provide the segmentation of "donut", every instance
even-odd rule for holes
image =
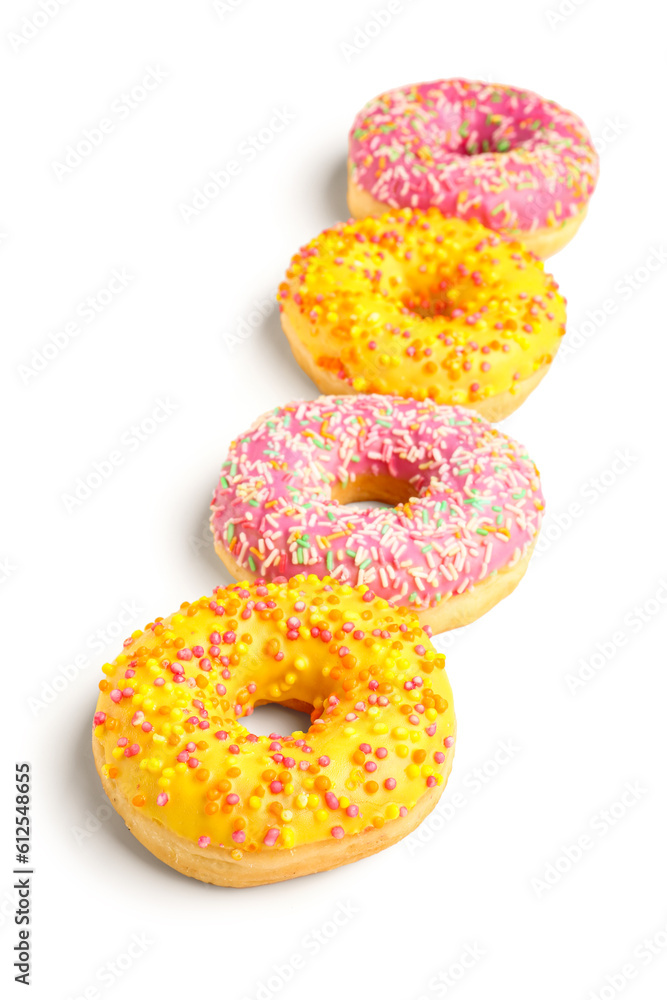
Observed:
[[[530,91],[481,82],[453,79],[407,86],[388,91],[368,103],[358,114],[349,135],[348,204],[353,217],[378,216],[389,209],[438,207],[447,215],[476,220],[507,237],[518,238],[542,259],[556,253],[574,236],[585,216],[598,177],[599,159],[587,128],[578,116]]]
[[[93,726],[93,752],[104,790],[132,833],[156,856],[181,873],[219,885],[243,887],[279,881],[344,865],[388,847],[413,830],[439,800],[451,768],[456,720],[444,663],[412,612],[391,606],[366,587],[351,588],[328,578],[300,575],[288,580],[223,587],[132,634],[113,663],[105,664]],[[312,713],[309,728],[289,735],[254,735],[245,725],[256,704],[280,703]]]
[[[551,275],[544,273],[543,264],[516,242],[506,241],[477,222],[444,217],[437,208],[425,210],[404,209],[375,218],[341,223],[324,231],[294,256],[278,294],[282,326],[298,363],[323,393],[384,393],[471,407],[490,420],[500,420],[518,407],[546,373],[565,332],[565,304]]]
[[[544,504],[538,472],[523,448],[473,411],[383,395],[345,396],[328,396],[278,407],[233,441],[213,498],[211,524],[217,553],[235,579],[290,577],[306,572],[331,576],[343,584],[370,586],[377,595],[417,612],[421,624],[436,633],[472,622],[515,588],[527,567],[540,525]],[[397,506],[362,510],[349,509],[344,504],[369,498]]]

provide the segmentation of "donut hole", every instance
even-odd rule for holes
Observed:
[[[446,105],[431,117],[427,117],[423,123],[423,137],[432,158],[439,161],[443,153],[467,157],[488,154],[506,153],[517,147],[535,142],[536,137],[549,123],[549,115],[528,108],[530,97],[517,92],[514,96],[515,106],[510,113],[506,107],[498,111],[503,99],[502,92],[496,91],[489,94],[488,100],[475,107],[463,106],[459,103]]]
[[[417,492],[414,486],[408,482],[386,475],[374,475],[365,474],[357,476],[355,480],[342,487],[340,483],[333,485],[331,491],[333,499],[344,505],[353,504],[364,504],[368,507],[375,506],[396,506],[401,503],[405,503],[414,498]]]
[[[268,702],[255,705],[251,717],[247,719],[247,724],[250,731],[256,735],[273,735],[277,734],[283,737],[291,735],[296,732],[307,733],[311,723],[311,717],[312,707],[302,702],[292,702],[285,704]]]

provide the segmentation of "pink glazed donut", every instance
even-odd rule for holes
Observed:
[[[348,203],[354,217],[379,216],[390,209],[438,207],[445,215],[477,220],[500,234],[520,240],[541,259],[554,254],[572,238],[583,220],[597,180],[599,161],[587,128],[578,116],[531,92],[500,85],[456,79],[413,85],[388,91],[368,103],[357,115],[350,133]]]
[[[545,507],[538,472],[522,447],[472,410],[394,396],[371,394],[321,397],[276,408],[233,442],[212,501],[211,523],[216,551],[236,579],[291,577],[302,572],[334,577],[340,584],[367,585],[376,595],[417,612],[421,623],[437,633],[473,621],[514,589],[527,567]],[[389,508],[353,509],[344,504],[372,499],[393,505]]]

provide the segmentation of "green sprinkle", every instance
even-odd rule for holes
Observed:
[[[227,527],[227,541],[229,545],[234,535],[235,529],[234,524],[230,522]]]
[[[359,567],[361,570],[365,570],[367,568],[371,565],[372,561],[370,558],[368,558],[362,562]]]
[[[421,551],[422,553],[426,553],[432,550],[433,546],[430,543],[423,547],[422,547]]]
[[[479,534],[484,536],[488,535],[488,530],[484,528],[477,528],[475,532]]]
[[[253,507],[259,507],[259,503],[256,499],[252,499],[248,501],[249,505]]]
[[[507,139],[503,139],[498,142],[496,147],[498,152],[503,152],[507,151],[510,147],[510,143]]]
[[[220,485],[224,488],[228,488],[229,484],[227,480],[224,476],[220,476]]]
[[[326,562],[327,568],[332,573],[334,566],[334,561],[332,549],[327,552]]]
[[[254,573],[256,570],[256,564],[254,559],[252,555],[248,555],[248,563],[250,568]]]
[[[346,553],[350,558],[356,558],[357,554],[357,552],[353,550],[349,549],[345,549]]]

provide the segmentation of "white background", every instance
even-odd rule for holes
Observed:
[[[18,997],[25,989],[12,983],[13,922],[11,784],[14,760],[31,760],[34,774],[33,998],[198,995],[225,998],[333,996],[516,998],[663,997],[667,977],[667,914],[664,609],[666,604],[664,401],[664,261],[652,251],[667,248],[662,33],[651,21],[652,4],[563,0],[559,20],[544,2],[406,2],[377,37],[350,54],[358,30],[383,3],[240,0],[226,12],[206,0],[71,0],[25,45],[11,40],[40,9],[36,0],[4,0],[0,17],[1,155],[0,266],[5,353],[0,389],[6,450],[0,549],[5,638],[0,889],[0,977]],[[457,75],[529,87],[581,114],[601,148],[601,179],[583,229],[549,264],[569,302],[569,352],[504,428],[524,442],[542,471],[548,510],[540,550],[516,593],[471,627],[443,638],[460,726],[455,768],[436,815],[412,839],[350,867],[269,887],[227,891],[184,878],[152,858],[107,810],[88,747],[101,663],[116,654],[126,633],[229,580],[212,551],[204,518],[227,443],[270,406],[318,393],[292,360],[275,309],[232,351],[228,336],[273,294],[294,250],[344,214],[346,137],[355,112],[377,92],[400,84]],[[230,158],[242,161],[242,172],[188,224],[179,208]],[[106,116],[114,131],[61,180],[53,164]],[[101,486],[68,512],[64,497],[119,446],[124,460]],[[115,268],[133,278],[92,323],[85,322],[78,305],[104,288]],[[251,163],[238,148],[270,121],[276,108],[295,117]],[[111,111],[152,67],[167,77],[130,115]],[[25,373],[53,335],[75,320],[80,332],[38,372]],[[342,902],[359,911],[316,952],[309,934],[333,918]],[[161,399],[178,408],[138,445],[132,428],[150,415]],[[637,797],[610,829],[600,813],[620,800],[627,782],[638,784]],[[480,956],[451,989],[444,978],[468,945]],[[573,693],[566,680],[596,654],[594,676]],[[271,976],[296,953],[305,964],[285,985]],[[562,853],[585,834],[593,844],[574,865]],[[656,935],[664,950],[649,961],[634,949]],[[135,932],[151,942],[132,960],[124,957]],[[502,740],[516,748],[507,763],[493,763]],[[138,605],[131,624],[117,625],[124,604]],[[538,884],[557,861],[561,871],[548,889]],[[630,961],[637,973],[629,983],[613,976]],[[119,636],[100,646],[97,629]]]

